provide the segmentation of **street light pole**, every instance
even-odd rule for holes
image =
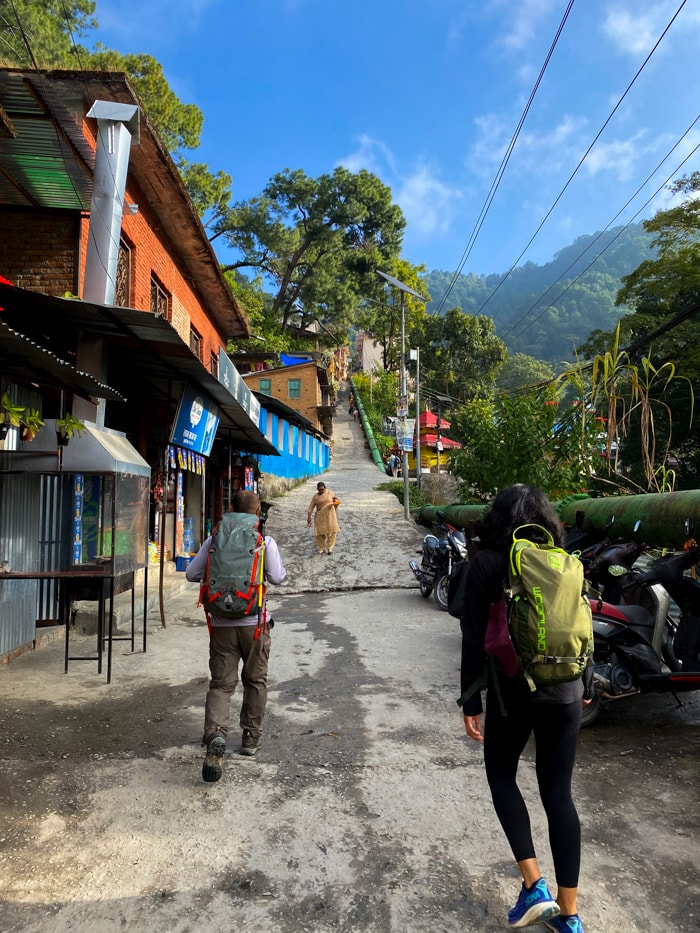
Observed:
[[[426,298],[402,282],[384,272],[377,270],[377,274],[392,286],[400,290],[401,344],[400,379],[400,392],[402,405],[407,405],[405,342],[405,321],[404,294],[407,293],[426,303]],[[407,409],[405,407],[403,416],[399,416],[403,422],[402,439],[402,462],[403,482],[404,516],[406,520],[410,520],[409,485],[408,452],[405,439]]]
[[[421,454],[420,431],[420,347],[410,351],[411,359],[415,359],[416,363],[416,389],[415,393],[416,405],[415,437],[416,449],[416,484],[418,489],[420,489],[421,479]]]

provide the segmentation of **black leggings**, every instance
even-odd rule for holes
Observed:
[[[558,886],[578,887],[581,838],[579,818],[571,796],[571,783],[581,718],[581,703],[555,704],[537,704],[526,701],[509,707],[506,718],[500,715],[497,703],[487,704],[484,728],[484,756],[486,772],[496,813],[517,861],[536,857],[532,838],[529,814],[516,780],[519,759],[531,734],[535,737],[536,772],[541,800],[548,820],[550,846]]]

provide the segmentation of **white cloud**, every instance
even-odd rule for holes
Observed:
[[[550,173],[559,171],[563,165],[571,163],[585,151],[583,131],[587,124],[586,119],[565,115],[558,124],[549,130],[521,132],[506,169],[506,176],[519,176],[525,173],[543,177]],[[467,158],[467,168],[480,178],[487,177],[493,178],[509,146],[513,130],[512,125],[499,116],[490,113],[476,119],[477,139]]]
[[[462,194],[455,188],[438,180],[425,165],[419,165],[411,175],[403,179],[402,183],[395,196],[412,231],[423,238],[445,234],[450,229],[455,202],[461,200]]]
[[[341,165],[350,171],[355,172],[364,169],[375,174],[379,177],[388,173],[392,175],[396,174],[396,168],[393,153],[383,142],[366,135],[362,135],[358,139],[359,147],[353,152],[341,158],[337,164]]]
[[[604,142],[598,141],[586,158],[582,166],[589,176],[595,176],[602,172],[606,172],[617,177],[621,181],[628,181],[635,177],[637,166],[640,161],[649,151],[649,147],[641,144],[646,132],[642,130],[628,138]]]
[[[649,53],[673,17],[678,7],[676,0],[668,0],[647,6],[637,3],[615,3],[609,10],[602,24],[602,30],[618,49],[623,53],[637,56]],[[682,10],[665,39],[660,50],[676,37],[678,28],[686,31],[700,25],[700,11],[691,8]]]
[[[517,51],[527,47],[532,41],[536,34],[540,22],[553,10],[561,6],[559,0],[494,0],[492,5],[495,10],[503,9],[505,14],[503,18],[505,27],[498,39],[498,43],[510,51]]]
[[[358,141],[359,145],[355,151],[339,160],[340,164],[350,171],[356,172],[362,169],[372,172],[391,188],[394,201],[400,206],[412,235],[420,239],[424,239],[445,234],[451,226],[454,204],[463,197],[458,188],[441,181],[430,167],[421,161],[408,173],[401,171],[392,150],[381,141],[363,135]]]

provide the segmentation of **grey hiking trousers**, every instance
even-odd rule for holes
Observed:
[[[205,704],[204,745],[208,744],[217,733],[226,737],[229,729],[230,701],[238,682],[238,667],[242,660],[241,680],[243,687],[243,697],[240,715],[240,726],[257,737],[261,734],[267,699],[267,677],[271,640],[267,631],[255,641],[256,624],[242,626],[222,627],[212,626],[210,632],[210,656],[209,663],[211,678]]]

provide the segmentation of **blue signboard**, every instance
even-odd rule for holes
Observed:
[[[170,443],[209,457],[219,422],[221,412],[217,405],[209,398],[188,384],[183,390],[176,418],[170,438]]]

